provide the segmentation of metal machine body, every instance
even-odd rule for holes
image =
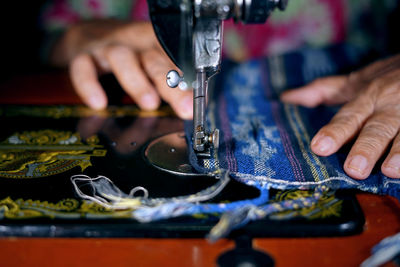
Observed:
[[[193,120],[193,149],[201,156],[210,156],[210,147],[218,148],[219,140],[219,129],[207,130],[205,117],[206,113],[208,84],[209,79],[220,71],[222,52],[223,21],[232,18],[237,22],[241,22],[245,24],[264,23],[272,11],[277,8],[284,11],[289,0],[147,0],[151,19],[156,34],[162,46],[168,55],[184,74],[184,76],[180,76],[178,72],[173,70],[167,74],[167,84],[171,87],[178,87],[183,90],[193,88],[194,105]]]

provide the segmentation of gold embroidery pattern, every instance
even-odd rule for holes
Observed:
[[[25,200],[21,199],[13,200],[9,197],[8,197],[0,201],[0,219],[25,219],[40,218],[63,219],[77,219],[81,218],[96,219],[121,218],[132,218],[132,210],[122,210],[116,211],[105,208],[95,203],[73,199],[63,199],[56,203],[51,203],[47,201],[31,200],[32,199]]]
[[[39,131],[27,131],[20,133],[16,133],[0,143],[0,177],[11,178],[36,178],[49,176],[65,172],[75,167],[79,166],[82,171],[91,165],[91,157],[103,157],[106,153],[102,145],[99,145],[99,140],[97,136],[93,136],[87,139],[83,142],[78,133],[74,133],[66,131],[41,130]]]
[[[272,218],[279,219],[291,218],[300,216],[309,219],[321,219],[331,217],[340,217],[343,203],[343,200],[337,199],[333,193],[329,192],[322,196],[320,200],[314,205],[312,207],[308,207],[293,211],[281,212],[270,217]],[[294,190],[289,190],[287,191],[280,191],[277,195],[275,199],[278,201],[297,199],[303,197],[311,197],[313,193],[312,191]]]
[[[133,218],[132,209],[120,210],[116,210],[108,209],[98,204],[84,200],[82,201],[70,198],[61,200],[55,204],[47,201],[33,200],[30,199],[26,200],[20,199],[14,200],[8,197],[0,201],[0,219],[25,219],[40,218],[63,219],[77,219],[81,218],[92,219],[126,219]],[[333,194],[330,195],[326,194],[317,205],[309,208],[304,208],[298,211],[294,211],[280,212],[272,216],[273,219],[287,219],[300,216],[310,219],[317,219],[331,217],[339,217],[343,201],[336,199]],[[307,191],[293,190],[291,191],[283,191],[278,193],[275,199],[279,201],[304,197],[311,196],[312,193]],[[192,217],[202,219],[207,218],[209,215],[196,214]]]
[[[161,117],[172,116],[175,114],[169,106],[163,106],[159,109],[155,111],[142,111],[133,105],[117,106],[111,106],[104,110],[96,111],[84,106],[77,105],[75,106],[33,106],[35,107],[27,106],[3,106],[0,110],[0,115],[8,117],[24,116],[29,117],[35,117],[59,119],[62,118],[76,118],[93,116],[112,117],[123,117],[127,116],[138,117]]]

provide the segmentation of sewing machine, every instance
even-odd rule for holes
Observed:
[[[172,60],[183,72],[183,77],[176,70],[171,70],[167,75],[167,84],[172,88],[178,87],[182,90],[188,90],[193,88],[193,101],[194,105],[193,116],[193,148],[198,156],[210,157],[210,147],[218,148],[219,140],[219,129],[207,130],[205,115],[206,113],[208,84],[210,78],[220,71],[222,50],[223,21],[232,18],[237,22],[241,22],[245,24],[264,23],[272,11],[276,9],[284,10],[289,0],[148,0],[150,15],[156,35],[165,51]]]

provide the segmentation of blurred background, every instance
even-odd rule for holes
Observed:
[[[49,69],[40,61],[40,48],[45,36],[40,25],[40,15],[47,0],[36,0],[32,1],[3,1],[2,6],[2,16],[0,16],[1,26],[1,42],[0,46],[1,56],[0,81],[8,78],[13,75],[24,73],[32,73],[41,72]],[[400,35],[398,29],[400,25],[400,9],[399,0],[392,0],[397,2],[397,6],[390,15],[380,22],[370,22],[367,17],[364,21],[360,21],[360,25],[372,31],[387,31],[388,41],[388,46],[385,54],[392,54],[400,51]],[[352,2],[358,0],[348,0]]]
[[[1,26],[1,39],[0,50],[1,60],[0,79],[6,79],[8,76],[19,73],[34,72],[42,70],[42,65],[40,62],[40,47],[44,36],[39,24],[39,18],[41,10],[46,0],[36,0],[32,1],[2,1],[2,15],[0,16]]]

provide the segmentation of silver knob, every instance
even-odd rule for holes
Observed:
[[[176,88],[180,83],[183,79],[176,70],[170,70],[167,74],[166,79],[167,85],[172,88]]]
[[[211,143],[213,145],[214,149],[218,150],[219,146],[219,136],[220,134],[219,129],[215,129],[209,136],[209,143]]]

